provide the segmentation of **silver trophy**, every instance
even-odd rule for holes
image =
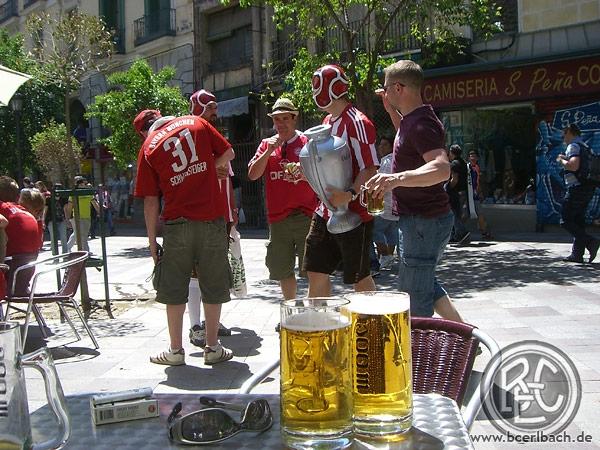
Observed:
[[[358,214],[348,209],[348,204],[336,208],[331,205],[328,199],[328,192],[326,188],[330,187],[342,190],[348,190],[352,185],[353,180],[352,163],[350,150],[344,139],[331,135],[331,125],[318,125],[307,130],[303,133],[309,140],[299,154],[300,163],[305,177],[312,188],[331,213],[327,226],[328,231],[334,234],[344,233],[358,227],[362,221]]]

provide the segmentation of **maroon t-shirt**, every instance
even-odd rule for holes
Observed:
[[[422,105],[402,118],[394,143],[392,171],[395,173],[419,168],[426,163],[422,155],[432,150],[445,148],[445,131],[443,125],[437,117],[430,105]],[[394,210],[397,215],[417,215],[427,217],[437,217],[448,213],[450,209],[448,197],[443,187],[444,182],[435,185],[426,187],[398,187],[394,189]]]

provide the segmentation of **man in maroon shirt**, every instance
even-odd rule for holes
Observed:
[[[399,217],[399,224],[403,237],[403,251],[398,284],[399,290],[409,293],[411,302],[411,313],[416,316],[432,316],[434,311],[434,300],[441,298],[447,299],[435,276],[435,270],[450,237],[453,221],[448,198],[442,184],[450,177],[450,166],[445,148],[445,130],[430,105],[424,105],[421,96],[423,73],[419,65],[409,60],[401,60],[385,68],[384,102],[397,131],[394,146],[394,159],[391,174],[377,174],[366,183],[369,190],[379,196],[393,189],[394,208]]]

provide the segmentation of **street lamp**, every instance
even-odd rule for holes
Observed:
[[[20,185],[22,182],[23,172],[22,157],[20,141],[21,113],[23,106],[23,99],[21,93],[15,93],[10,101],[10,106],[15,114],[15,119],[16,145],[17,167],[17,183]]]

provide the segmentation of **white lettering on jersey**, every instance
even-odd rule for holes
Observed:
[[[268,174],[270,175],[270,179],[274,181],[282,179],[284,179],[284,172],[282,171],[272,171]]]
[[[196,164],[190,165],[185,172],[176,175],[170,178],[171,185],[174,186],[181,184],[187,176],[194,174],[203,172],[207,170],[207,162],[201,162]]]

